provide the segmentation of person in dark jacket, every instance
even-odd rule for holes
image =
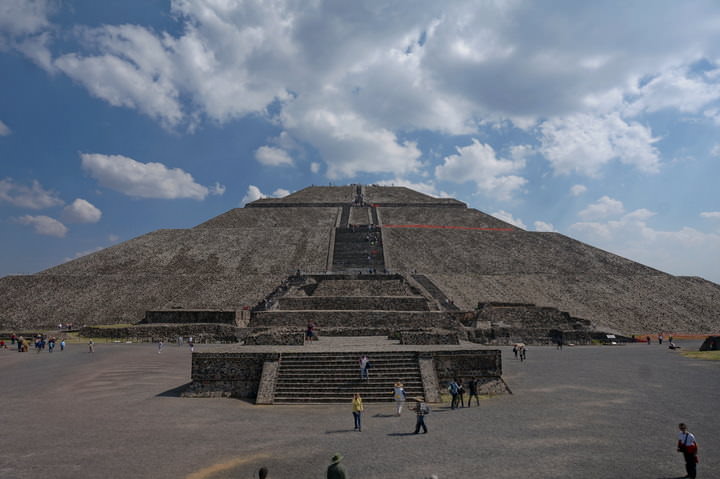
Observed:
[[[345,470],[339,461],[342,461],[343,457],[340,453],[336,453],[331,459],[332,463],[328,466],[327,471],[326,479],[347,479],[347,475]]]

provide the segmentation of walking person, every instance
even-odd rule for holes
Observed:
[[[366,379],[364,380],[369,380],[368,369],[370,366],[370,362],[367,356],[363,355],[359,360],[360,374],[360,378],[361,380]]]
[[[406,393],[404,389],[404,386],[402,382],[399,381],[394,384],[393,393],[393,397],[395,401],[396,407],[396,415],[400,417],[405,401],[406,397]]]
[[[352,401],[352,411],[354,419],[354,429],[360,432],[362,431],[361,424],[361,419],[362,413],[364,409],[362,399],[360,393],[355,392]]]
[[[695,437],[692,433],[689,432],[685,423],[679,423],[679,429],[680,431],[678,435],[677,451],[682,453],[684,457],[687,476],[684,477],[692,479],[696,478],[696,466],[698,462],[697,453],[698,448]]]
[[[423,433],[427,433],[427,428],[425,424],[424,417],[430,413],[430,407],[424,402],[422,398],[417,397],[413,399],[416,401],[416,406],[417,407],[413,408],[416,414],[416,425],[415,429],[414,434],[418,434],[421,428],[423,429]]]
[[[162,351],[164,346],[164,343],[161,339],[158,343],[158,353],[159,355]]]
[[[60,348],[61,352],[64,351],[66,344],[65,339],[62,339],[60,343]]]
[[[94,353],[94,342],[91,338],[88,343],[89,353]]]
[[[343,457],[340,453],[336,453],[331,459],[331,464],[328,466],[326,476],[327,479],[347,479],[347,475],[345,470],[339,461],[342,461]]]
[[[468,383],[468,389],[469,393],[468,402],[468,407],[470,407],[472,398],[475,397],[477,405],[479,406],[479,402],[478,389],[479,381],[477,377],[473,377]]]
[[[459,407],[465,407],[464,398],[465,390],[462,378],[461,377],[458,381],[458,401]]]

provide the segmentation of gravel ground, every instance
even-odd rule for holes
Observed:
[[[435,405],[427,421],[429,434],[413,435],[414,418],[409,412],[395,418],[392,403],[368,406],[363,418],[363,433],[353,431],[349,405],[259,406],[235,399],[182,399],[176,391],[190,380],[190,354],[186,347],[168,345],[160,355],[151,344],[97,344],[95,354],[88,354],[84,346],[72,345],[65,352],[20,354],[10,350],[0,351],[0,478],[9,478],[250,478],[262,464],[270,469],[270,478],[323,478],[331,455],[341,451],[350,478],[423,478],[435,474],[440,478],[459,477],[498,478],[674,478],[684,476],[683,458],[675,451],[677,423],[683,420],[698,437],[700,461],[698,477],[718,477],[720,442],[716,427],[720,400],[720,362],[687,359],[661,345],[566,347],[562,352],[552,348],[530,347],[525,364],[513,359],[509,348],[503,348],[505,379],[515,394],[483,399],[479,406],[452,411],[443,405]],[[700,343],[687,341],[681,346],[696,350]]]

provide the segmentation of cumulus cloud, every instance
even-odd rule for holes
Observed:
[[[45,190],[37,180],[33,180],[31,186],[27,186],[16,184],[11,177],[0,180],[0,201],[4,201],[19,207],[33,209],[42,209],[60,205],[64,203],[54,191]]]
[[[168,168],[162,163],[142,163],[121,155],[89,154],[81,153],[82,167],[103,186],[133,197],[174,199],[187,198],[202,200],[211,192],[208,188],[195,182],[192,175],[178,168]],[[224,187],[216,185],[215,192],[224,191]]]
[[[53,9],[51,2],[44,0],[4,0],[0,5],[0,32],[10,36],[17,36],[33,34],[45,30],[49,25],[48,16],[52,13]]]
[[[43,215],[35,216],[25,215],[16,219],[20,224],[33,226],[36,233],[43,235],[59,237],[64,237],[69,229],[66,226],[56,219]]]
[[[327,178],[334,179],[351,177],[360,172],[377,173],[384,172],[402,174],[415,172],[421,167],[419,160],[421,153],[414,141],[400,141],[392,131],[378,127],[352,111],[334,111],[320,106],[313,108],[296,101],[283,112],[283,120],[287,128],[300,139],[313,145],[319,150],[327,165]]]
[[[526,226],[520,218],[514,218],[512,214],[503,210],[490,214],[494,217],[511,224],[519,228],[526,229]]]
[[[7,136],[11,134],[11,130],[10,129],[4,122],[0,121],[0,136]]]
[[[312,173],[317,174],[320,170],[321,165],[317,162],[312,162],[310,165],[310,169]]]
[[[492,146],[482,143],[476,139],[472,139],[472,144],[464,147],[456,147],[458,154],[445,157],[444,164],[436,167],[435,174],[438,179],[460,183],[472,181],[476,184],[478,191],[486,195],[495,197],[500,200],[509,200],[528,181],[524,178],[513,174],[524,168],[525,164],[524,160],[507,160],[497,157]]]
[[[622,202],[604,195],[596,202],[587,206],[585,209],[581,210],[578,214],[581,218],[586,220],[607,218],[608,217],[617,216],[625,212],[624,207]]]
[[[550,223],[545,222],[541,221],[535,221],[534,223],[535,231],[544,232],[554,232],[556,231],[553,225]]]
[[[101,218],[103,212],[86,200],[77,197],[74,202],[64,208],[62,217],[65,222],[72,223],[97,223]]]
[[[586,192],[588,188],[584,185],[580,184],[575,184],[577,185],[573,185],[570,189],[570,192],[572,196],[579,196]]]
[[[293,165],[293,160],[286,151],[280,148],[265,146],[261,146],[255,153],[255,157],[257,161],[266,166],[270,166]]]
[[[701,217],[709,219],[720,219],[720,212],[701,212],[700,215]]]
[[[279,198],[289,195],[290,191],[286,189],[280,188],[277,189],[270,195],[263,193],[257,186],[253,185],[249,185],[245,195],[241,201],[240,206],[244,206],[248,203],[261,199],[270,197]]]
[[[603,166],[616,159],[625,164],[630,165],[643,172],[654,173],[659,171],[660,159],[658,150],[652,145],[659,140],[653,137],[649,128],[638,123],[628,123],[616,113],[600,116],[581,114],[547,120],[540,125],[541,139],[540,151],[550,163],[556,173],[561,174],[577,173],[592,176],[599,176]]]

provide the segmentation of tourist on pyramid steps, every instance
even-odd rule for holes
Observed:
[[[646,339],[647,344],[649,345],[651,344],[651,340],[650,336],[647,336]]]
[[[361,424],[361,418],[364,408],[362,399],[360,393],[355,392],[353,396],[352,403],[352,412],[354,419],[354,429],[360,432],[362,431]]]
[[[315,332],[315,327],[316,327],[315,323],[311,321],[307,325],[305,337],[306,341],[316,340],[317,338]]]
[[[60,348],[61,352],[64,351],[66,344],[66,343],[65,339],[62,339],[60,343]]]
[[[451,409],[455,409],[457,407],[458,399],[459,386],[458,385],[457,379],[453,379],[450,383],[448,387],[448,391],[450,392],[452,398],[451,401]]]
[[[342,461],[343,457],[340,453],[336,453],[331,459],[331,464],[328,466],[326,476],[327,479],[347,479],[347,475],[345,469],[339,462]]]
[[[394,384],[393,393],[393,397],[395,401],[396,405],[396,415],[400,417],[406,398],[406,394],[403,383],[399,381]]]
[[[518,358],[518,349],[517,345],[514,345],[513,347],[513,351],[515,359],[517,360]]]
[[[91,338],[88,343],[89,353],[94,353],[94,342]]]
[[[477,405],[479,406],[479,402],[478,389],[479,382],[476,377],[471,379],[468,383],[468,389],[469,393],[468,400],[468,407],[470,407],[472,398],[475,396]]]
[[[658,336],[658,342],[661,346],[663,342],[663,340],[664,338],[662,333],[659,333]]]
[[[430,407],[424,402],[422,398],[418,397],[414,398],[416,402],[416,406],[412,409],[416,412],[416,425],[415,429],[414,434],[418,434],[421,428],[423,429],[423,433],[427,433],[427,428],[424,419],[426,415],[430,414]]]
[[[268,468],[266,467],[261,467],[258,471],[258,478],[261,479],[266,479],[268,476]]]
[[[462,379],[458,379],[457,383],[458,387],[458,404],[461,405],[457,407],[465,407],[464,398],[465,390],[464,386],[463,381]]]
[[[680,433],[678,435],[677,451],[683,453],[687,475],[685,477],[693,479],[696,478],[696,466],[698,462],[697,451],[698,449],[695,437],[693,434],[688,431],[687,427],[684,423],[680,423],[679,426]]]
[[[366,379],[364,380],[369,380],[369,377],[368,370],[371,366],[371,365],[370,361],[366,355],[363,355],[359,360],[360,374],[360,378],[361,380]]]
[[[158,354],[160,354],[162,352],[164,345],[163,341],[161,340],[159,341],[158,342]]]
[[[0,349],[8,349],[6,344],[4,340],[0,340]]]
[[[527,353],[526,355],[527,350],[526,346],[522,346],[520,349],[519,353],[521,362],[524,362],[527,358]]]

